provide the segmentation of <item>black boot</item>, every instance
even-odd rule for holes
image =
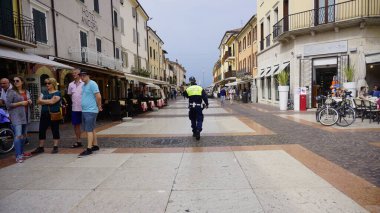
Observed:
[[[198,129],[195,134],[196,136],[195,135],[196,139],[196,140],[200,140],[200,131]]]
[[[191,136],[196,137],[196,132],[193,132],[193,135]]]

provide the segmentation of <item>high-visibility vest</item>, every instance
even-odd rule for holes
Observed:
[[[202,87],[197,85],[195,85],[188,87],[186,90],[186,91],[189,97],[192,96],[202,96],[202,92],[203,88]]]

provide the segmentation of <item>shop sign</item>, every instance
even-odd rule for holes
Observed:
[[[95,15],[86,8],[83,7],[82,10],[82,23],[83,23],[89,27],[92,31],[98,31],[98,28]]]
[[[332,42],[317,44],[305,45],[304,48],[304,56],[318,55],[327,54],[338,53],[347,52],[348,50],[348,44],[347,40],[343,41]]]

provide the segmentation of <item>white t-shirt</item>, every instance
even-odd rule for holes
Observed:
[[[5,103],[7,100],[6,95],[7,97],[7,93],[11,88],[12,90],[12,84],[10,84],[9,89],[8,87],[7,91],[3,91],[5,90],[2,88],[1,89],[1,94],[0,99],[4,101]]]
[[[235,93],[235,89],[230,89],[229,92],[230,95],[233,95]]]

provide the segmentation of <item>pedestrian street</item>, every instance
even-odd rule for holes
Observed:
[[[249,143],[247,138],[273,138],[282,131],[271,127],[261,120],[264,114],[259,110],[255,111],[257,119],[250,119],[239,112],[245,107],[238,104],[221,107],[218,101],[211,99],[209,109],[204,109],[205,119],[200,141],[196,141],[191,134],[190,122],[187,118],[187,101],[178,99],[178,101],[170,102],[168,107],[135,118],[131,121],[113,124],[98,130],[101,149],[93,155],[83,158],[77,158],[80,149],[62,148],[59,154],[43,154],[32,157],[21,164],[14,164],[0,169],[0,212],[231,212],[376,212],[379,207],[378,197],[379,193],[378,186],[356,175],[299,144],[261,144]],[[131,144],[150,140],[163,142],[131,146]],[[279,123],[292,121],[275,116]],[[163,143],[170,139],[179,143]],[[235,143],[232,138],[237,138]]]

